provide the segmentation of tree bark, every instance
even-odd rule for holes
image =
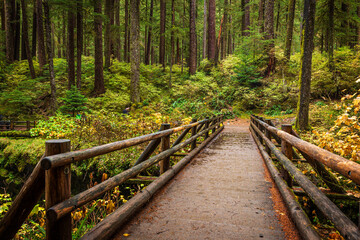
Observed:
[[[68,52],[68,89],[71,89],[71,85],[75,85],[75,61],[74,50],[75,52],[74,34],[75,16],[72,8],[68,10],[68,44],[67,48]]]
[[[102,16],[101,18],[102,10],[102,1],[100,0],[95,0],[94,3],[94,12],[95,14],[94,19],[95,43],[95,71],[94,92],[95,96],[99,96],[101,94],[105,93],[104,81],[103,72],[103,63],[102,30]]]
[[[175,26],[175,0],[172,0],[172,4],[171,7],[172,11],[171,16],[171,38],[170,40],[171,50],[170,62],[171,68],[174,63],[175,57],[175,34],[174,30]]]
[[[291,49],[293,33],[293,29],[295,13],[296,0],[289,0],[288,6],[287,29],[286,39],[285,48],[285,57],[286,61],[289,61],[290,59],[291,53]]]
[[[147,42],[145,52],[145,64],[148,65],[150,64],[151,42],[152,34],[152,30],[153,12],[154,0],[151,0],[150,5],[149,21],[149,25],[147,38]]]
[[[14,60],[20,60],[20,37],[21,39],[20,32],[20,3],[16,1],[15,6],[15,23],[14,21],[15,29],[15,33],[14,38],[15,36],[14,47]]]
[[[83,42],[83,0],[77,0],[77,16],[76,20],[77,28],[77,62],[76,81],[76,85],[79,90],[81,89],[81,77],[82,61],[81,56],[82,58]]]
[[[50,101],[50,109],[52,114],[54,114],[56,110],[57,106],[56,97],[56,92],[55,75],[53,61],[53,50],[51,46],[51,24],[49,10],[48,0],[43,0],[45,19],[46,39],[46,50],[48,54],[48,58],[50,83],[51,94]]]
[[[41,71],[43,68],[43,67],[46,63],[45,45],[44,40],[44,30],[43,21],[42,4],[42,0],[36,0],[37,20],[37,54],[40,67]]]
[[[0,1],[0,14],[1,22],[0,20],[1,26],[0,30],[5,32],[5,1]]]
[[[15,0],[5,0],[5,22],[6,42],[6,58],[9,63],[12,63],[14,60],[14,26],[12,23],[14,19],[13,12],[14,14],[14,8],[13,10],[14,5],[15,4],[13,4]]]
[[[166,21],[166,0],[160,0],[160,33],[159,52],[159,63],[162,64],[163,68],[164,71],[165,69],[165,39]]]
[[[265,0],[260,0],[259,3],[259,11],[258,15],[259,15],[258,21],[259,27],[259,32],[262,33],[264,32],[264,10]]]
[[[129,40],[129,26],[128,28],[129,20],[129,8],[128,10],[129,4],[129,0],[125,0],[125,22],[124,26],[125,30],[124,43],[124,60],[125,62],[129,62],[129,44],[128,46]]]
[[[204,59],[206,58],[207,42],[207,4],[206,0],[204,0],[204,8],[203,15],[204,13],[203,28],[203,49],[202,58]]]
[[[224,0],[224,13],[223,17],[224,17],[223,23],[223,27],[221,35],[221,53],[220,55],[221,59],[225,59],[227,51],[226,52],[227,38],[228,30],[227,26],[228,16],[228,0]]]
[[[208,46],[207,56],[208,58],[211,62],[215,63],[216,47],[216,40],[215,23],[216,9],[215,0],[207,0],[209,1],[208,20],[208,41],[207,48]]]
[[[136,103],[140,102],[140,85],[139,81],[140,73],[139,74],[140,59],[140,9],[139,11],[140,5],[140,0],[132,0],[130,5],[131,9],[130,14],[131,19],[130,24],[131,22],[130,33],[130,47],[131,55],[130,53],[131,65],[131,83],[130,94],[131,102]]]
[[[333,56],[334,38],[334,16],[335,4],[335,0],[329,0],[328,3],[328,21],[327,42],[328,61],[329,70],[332,72],[334,69]]]
[[[196,26],[196,0],[191,0],[190,3],[190,15],[189,20],[190,20],[189,24],[190,32],[190,37],[189,56],[189,74],[192,75],[196,73],[196,66],[197,68],[196,59],[197,49]]]
[[[29,44],[28,33],[28,27],[27,10],[27,6],[25,2],[25,0],[21,0],[22,14],[22,38],[24,42],[24,47],[26,48],[22,49],[26,52],[27,59],[28,61],[31,78],[33,79],[36,77],[34,68],[31,55]]]
[[[360,44],[360,23],[358,23],[357,26],[357,44]],[[360,19],[360,6],[358,7],[357,8],[357,14]]]
[[[121,47],[120,30],[120,0],[115,0],[115,23],[116,27],[115,36],[115,56],[119,62],[120,60],[121,62]]]
[[[105,13],[106,17],[105,26],[104,40],[105,40],[104,46],[105,50],[104,53],[105,65],[105,69],[107,69],[110,67],[111,49],[111,20],[110,22],[112,11],[112,3],[111,5],[112,0],[106,0],[105,3]]]
[[[250,35],[249,31],[250,23],[250,11],[249,0],[242,0],[241,3],[243,15],[242,16],[242,36],[248,36]]]
[[[268,42],[266,48],[266,52],[267,50],[269,60],[268,61],[268,65],[265,74],[268,77],[271,73],[275,71],[275,64],[274,33],[274,0],[265,0],[265,39],[269,41]]]
[[[63,19],[62,23],[63,29],[62,27],[63,32],[62,34],[63,38],[62,43],[63,41],[62,47],[63,53],[63,57],[66,58],[67,58],[67,42],[66,38],[67,40],[66,29],[66,11],[64,11],[63,14]]]
[[[32,24],[33,22],[32,29],[32,54],[31,52],[32,57],[36,57],[37,43],[37,18],[36,1],[38,0],[33,0],[33,15]]]
[[[314,34],[315,14],[316,4],[316,0],[304,0],[304,9],[303,38],[301,53],[302,53],[301,60],[300,85],[300,90],[298,104],[298,110],[296,120],[296,127],[301,130],[309,130],[309,108],[310,96],[311,76],[312,58],[312,54],[314,46],[313,42]]]

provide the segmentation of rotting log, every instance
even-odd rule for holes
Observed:
[[[300,205],[296,200],[295,195],[291,191],[283,180],[280,174],[271,159],[268,153],[264,149],[258,138],[256,136],[255,132],[251,126],[250,130],[255,141],[268,169],[278,188],[294,222],[300,234],[303,239],[321,239],[319,235],[316,231],[312,226],[311,222],[305,213],[302,209]]]
[[[34,207],[36,205],[44,191],[45,185],[45,171],[41,167],[41,160],[45,155],[39,160],[33,171],[23,186],[10,207],[8,211],[3,218],[0,223],[0,239],[7,240],[13,238]]]
[[[173,133],[181,131],[185,129],[194,127],[206,120],[201,121],[182,126],[159,132],[149,134],[125,140],[119,141],[98,146],[87,149],[75,151],[67,153],[59,154],[47,157],[46,157],[41,161],[41,165],[43,169],[48,170],[48,169],[65,165],[82,160],[101,155],[119,150],[133,146],[152,140],[156,139],[173,134]]]
[[[300,139],[294,136],[269,125],[263,122],[257,121],[267,129],[273,133],[277,135],[299,150],[303,151],[306,154],[317,161],[321,162],[326,166],[348,178],[353,180],[355,183],[360,184],[360,165],[354,162],[323,149]]]
[[[172,178],[193,158],[216,136],[222,131],[224,127],[221,127],[205,141],[174,166],[163,174],[146,188],[132,198],[126,203],[119,208],[113,213],[107,217],[82,237],[81,239],[104,239],[102,240],[110,239],[122,226],[130,217],[149,201],[150,198]]]
[[[71,168],[70,164],[48,170],[45,171],[45,208],[46,210],[58,203],[70,198],[71,194]],[[46,218],[46,239],[49,240],[61,239],[65,240],[67,239],[72,240],[72,222],[71,215],[67,215],[60,219],[55,219],[57,220]],[[71,147],[70,140],[48,140],[45,144],[45,155],[49,156],[70,151]]]
[[[301,187],[303,188],[314,203],[325,216],[332,221],[337,229],[342,235],[345,239],[356,240],[360,239],[360,231],[357,227],[340,209],[319,190],[307,177],[298,170],[294,164],[280,152],[272,142],[268,140],[265,136],[255,125],[256,124],[251,124],[252,128],[259,133],[260,137],[264,139],[265,142],[269,147],[274,155],[276,156],[283,166],[290,174]],[[295,136],[289,135],[293,137]]]
[[[129,179],[137,175],[144,170],[176,152],[187,145],[192,143],[196,138],[204,134],[208,130],[214,129],[217,125],[213,125],[207,129],[202,131],[194,136],[175,146],[154,156],[143,162],[119,174],[114,176],[99,184],[72,197],[69,199],[54,206],[47,210],[47,217],[54,220],[58,219],[68,214],[72,211],[97,198],[104,193],[108,191]]]

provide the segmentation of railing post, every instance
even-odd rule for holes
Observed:
[[[14,130],[14,125],[15,127],[14,122],[12,119],[10,122],[10,130]]]
[[[209,126],[209,117],[204,118],[206,119],[205,128],[206,130]],[[205,139],[207,139],[209,135],[209,133],[207,130],[205,134]]]
[[[27,130],[30,130],[30,121],[26,121],[26,126]]]
[[[46,210],[58,203],[59,203],[71,197],[71,172],[70,165],[71,164],[67,165],[48,170],[45,171],[45,206]],[[72,239],[72,231],[71,216],[70,214],[56,221],[50,221],[50,219],[46,219],[46,240],[59,239]],[[45,156],[49,156],[67,152],[69,152],[71,147],[70,144],[70,140],[62,139],[64,140],[50,140],[46,141],[45,146]]]
[[[271,142],[271,135],[270,131],[268,131],[265,127],[265,135]],[[265,148],[266,152],[270,155],[268,156],[271,156],[271,151],[269,147],[265,144]],[[271,121],[270,119],[266,119],[265,122],[265,124],[266,122],[269,126]]]
[[[168,157],[161,161],[160,162],[160,174],[162,174],[169,169],[170,165],[170,157]],[[161,151],[164,151],[170,148],[170,135],[169,135],[161,138]],[[170,129],[170,124],[166,123],[163,123],[161,126],[160,130],[162,131],[165,130]]]
[[[281,142],[281,151],[291,162],[293,158],[292,149],[292,145],[291,145],[282,139]],[[282,174],[289,187],[292,187],[293,183],[292,184],[292,179],[288,172],[286,170],[282,169]],[[290,134],[292,133],[292,125],[286,124],[285,124],[281,126],[281,130],[286,132]]]
[[[191,136],[195,136],[197,133],[197,126],[193,126],[195,127],[192,127],[191,132]],[[195,149],[196,147],[196,140],[198,139],[195,139],[191,144],[191,150]],[[192,119],[192,122],[196,122],[198,120],[196,119]]]
[[[216,125],[217,123],[217,119],[216,117],[213,121],[212,125]],[[215,126],[212,130],[212,134],[213,133],[216,131],[216,127]]]

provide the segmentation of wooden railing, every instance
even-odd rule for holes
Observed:
[[[36,123],[36,121],[14,121],[10,120],[12,121],[0,121],[0,131],[4,131],[21,130],[30,130],[30,129],[35,127]]]
[[[360,165],[300,139],[296,132],[293,130],[291,125],[282,125],[282,130],[275,128],[271,121],[252,115],[251,118],[250,129],[269,170],[283,197],[293,219],[300,233],[304,239],[320,239],[319,235],[312,226],[308,218],[297,201],[292,190],[293,185],[292,181],[295,180],[310,198],[322,213],[330,220],[345,239],[360,239],[360,232],[358,227],[315,185],[293,164],[293,161],[306,161],[329,188],[334,192],[342,194],[346,192],[340,185],[332,173],[326,170],[325,166],[353,181],[358,184],[360,183]],[[272,161],[271,154],[273,154],[281,165],[280,173]],[[277,147],[276,144],[281,146],[280,151]],[[299,153],[294,150],[295,147]]]
[[[148,186],[85,234],[81,239],[106,239],[112,236],[130,216],[145,204],[154,194],[160,188],[177,173],[208,143],[223,129],[223,115],[200,121],[193,120],[190,124],[170,129],[170,124],[162,124],[159,132],[77,151],[70,151],[70,140],[51,140],[46,142],[45,155],[39,162],[19,193],[9,210],[0,223],[0,239],[11,239],[21,226],[45,190],[46,230],[46,239],[72,239],[71,212],[87,203],[100,197],[106,192],[134,177],[156,163],[160,163],[160,176]],[[114,176],[101,183],[74,196],[71,196],[71,163],[116,151],[143,143],[150,142],[133,167]],[[175,165],[170,168],[170,157],[175,156],[177,151],[184,148],[191,143],[191,151]],[[178,132],[182,132],[171,146],[170,142],[170,135]],[[161,152],[151,158],[150,156],[161,143]],[[204,136],[204,141],[197,146],[197,140],[200,136]],[[187,140],[183,140],[191,130],[191,135]]]

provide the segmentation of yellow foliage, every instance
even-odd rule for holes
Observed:
[[[335,153],[347,158],[353,161],[360,161],[360,125],[359,121],[360,113],[359,114],[360,106],[360,95],[358,93],[351,95],[347,95],[341,99],[343,104],[336,106],[339,110],[343,109],[343,113],[335,120],[333,127],[329,131],[325,132],[321,132],[313,131],[317,138],[315,141],[318,145],[318,146],[327,150]]]

